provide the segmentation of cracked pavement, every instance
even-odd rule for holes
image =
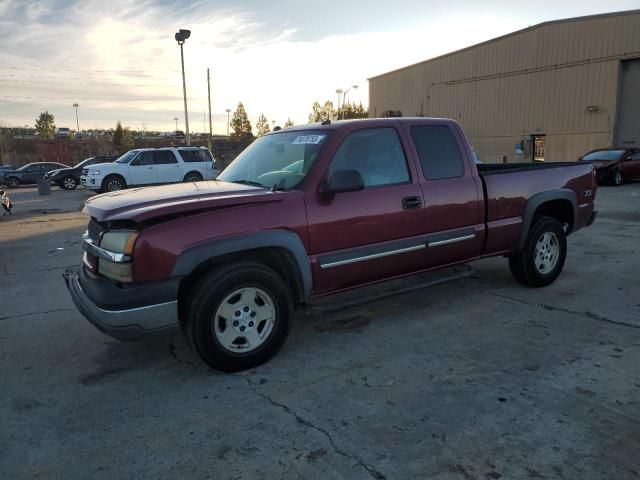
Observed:
[[[80,263],[80,237],[88,220],[77,212],[87,192],[53,190],[52,197],[39,197],[32,187],[12,192],[15,216],[0,218],[0,472],[2,478],[282,479],[576,479],[640,478],[640,292],[637,273],[640,269],[640,183],[598,189],[597,205],[601,212],[594,226],[570,236],[568,261],[558,281],[546,289],[526,289],[512,281],[504,258],[478,260],[470,273],[458,268],[448,283],[387,297],[384,292],[409,288],[421,279],[350,294],[297,314],[289,339],[278,356],[263,367],[229,376],[210,371],[194,356],[179,332],[128,344],[115,341],[95,330],[73,307],[61,277],[64,267]],[[357,304],[360,298],[380,298],[373,303]]]

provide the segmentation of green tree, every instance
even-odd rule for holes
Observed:
[[[284,125],[284,128],[289,128],[295,125],[294,124],[294,123],[289,117]]]
[[[309,117],[309,123],[315,123],[322,122],[326,120],[332,120],[336,118],[337,113],[331,101],[326,101],[323,106],[317,101],[315,101],[312,106],[312,111]]]
[[[42,112],[36,120],[35,125],[36,130],[40,138],[49,139],[53,138],[55,134],[56,127],[54,123],[54,116],[47,111]]]
[[[257,136],[259,137],[264,135],[270,132],[271,130],[269,126],[269,123],[267,119],[264,115],[265,114],[261,114],[258,119],[257,123],[256,124],[257,132]]]
[[[250,122],[247,113],[243,104],[240,101],[235,112],[231,120],[231,126],[233,130],[232,137],[237,138],[251,137],[253,136],[251,123]]]
[[[120,121],[118,121],[115,130],[113,134],[113,145],[118,153],[124,153],[132,148],[134,144],[133,135],[129,128],[123,128]]]
[[[368,118],[368,110],[363,107],[361,103],[358,106],[352,103],[348,103],[345,105],[341,106],[337,114],[337,118],[342,119],[349,119]]]

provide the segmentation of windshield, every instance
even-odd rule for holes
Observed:
[[[26,170],[32,166],[34,164],[27,164],[17,169],[17,171],[22,171]]]
[[[114,162],[116,163],[129,163],[139,152],[135,150],[131,150],[120,157]]]
[[[586,155],[582,159],[583,161],[606,160],[619,160],[623,154],[625,150],[610,150],[606,151],[598,151],[592,152]]]
[[[230,182],[250,184],[267,188],[277,187],[283,189],[293,188],[303,180],[311,168],[328,136],[326,131],[298,131],[296,132],[286,132],[267,135],[257,139],[234,160],[218,177],[219,180]]]

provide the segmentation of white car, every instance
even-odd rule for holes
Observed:
[[[70,136],[70,130],[69,128],[61,127],[57,129],[55,133],[55,136],[59,138],[66,138]]]
[[[116,191],[135,186],[145,186],[184,182],[191,182],[215,179],[219,173],[215,166],[215,161],[210,151],[204,147],[159,147],[130,150],[112,163],[106,163],[93,165],[83,169],[80,181],[85,188],[102,192]]]

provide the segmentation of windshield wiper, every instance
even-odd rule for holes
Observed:
[[[262,188],[266,188],[265,185],[261,184],[261,183],[249,180],[233,180],[230,182],[235,183],[242,184],[260,187]]]

